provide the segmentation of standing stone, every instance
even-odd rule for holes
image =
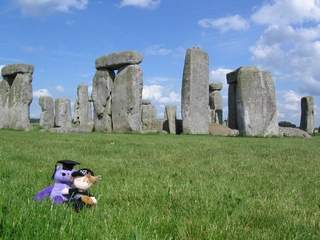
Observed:
[[[241,135],[250,136],[268,136],[279,135],[278,118],[274,83],[271,75],[269,72],[261,71],[254,67],[242,67],[227,75],[227,83],[232,86],[228,96],[233,95],[229,99],[229,111],[231,115],[229,117],[229,124],[232,128],[236,125]],[[236,123],[234,123],[235,119],[236,119]],[[235,113],[236,117],[233,114]]]
[[[15,64],[11,65],[8,65],[3,68],[2,69],[1,73],[4,79],[1,83],[0,89],[1,93],[1,101],[2,107],[0,107],[2,111],[1,113],[2,117],[0,117],[0,127],[10,128],[17,129],[28,129],[31,127],[30,122],[30,107],[32,100],[32,76],[34,69],[32,65],[20,64]]]
[[[142,101],[143,79],[143,75],[142,70],[139,65],[131,65],[119,70],[114,82],[114,86],[112,98],[112,114],[113,130],[116,132],[128,132],[132,131],[137,132],[142,130],[141,109]]]
[[[176,107],[174,106],[165,106],[165,111],[166,127],[165,131],[166,130],[171,134],[176,134],[176,123],[177,119],[176,112]]]
[[[69,99],[64,99],[60,98],[55,100],[55,127],[66,129],[70,129],[71,127],[71,103]]]
[[[10,88],[9,84],[6,80],[2,80],[1,82],[0,80],[0,129],[5,128],[9,128],[9,106]]]
[[[86,85],[79,85],[77,89],[77,100],[75,106],[75,117],[74,121],[78,126],[83,127],[87,127],[89,124],[89,105],[88,86]]]
[[[209,61],[207,53],[204,52],[198,48],[193,48],[187,50],[186,54],[182,86],[182,105],[181,105],[183,125],[183,132],[189,134],[208,134],[209,128],[209,98],[208,94],[209,78]]]
[[[54,102],[52,97],[46,96],[41,96],[39,99],[39,104],[41,108],[40,123],[40,127],[42,127],[44,129],[49,129],[54,127]]]
[[[303,97],[301,100],[301,114],[300,129],[301,129],[309,133],[309,134],[313,134],[314,130],[315,121],[314,112],[314,98],[310,96],[306,97]]]
[[[94,107],[94,127],[95,131],[105,132],[112,132],[112,109],[111,105],[112,99],[113,83],[115,76],[113,71],[109,70],[97,70],[95,76],[93,80],[92,99]]]
[[[156,114],[156,110],[149,100],[142,100],[142,126],[143,130],[153,130],[155,127]]]
[[[222,90],[223,86],[221,83],[214,83],[209,85],[209,104],[211,112],[211,123],[216,123],[222,125],[223,123],[223,100],[222,96],[220,92]]]

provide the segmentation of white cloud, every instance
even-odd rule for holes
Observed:
[[[58,85],[55,87],[56,91],[61,92],[61,93],[64,92],[65,89],[64,88],[62,85]]]
[[[160,4],[160,0],[121,0],[120,7],[124,7],[131,6],[142,8],[156,8]]]
[[[254,13],[251,18],[255,22],[261,24],[268,24],[266,25],[274,24],[283,25],[290,24],[301,23],[305,21],[320,21],[320,0],[273,0],[272,3],[265,4]]]
[[[3,67],[5,67],[5,65],[0,65],[0,81],[2,79],[1,72]]]
[[[154,104],[158,111],[158,116],[162,114],[163,116],[163,113],[165,105],[176,105],[179,113],[180,108],[181,96],[176,92],[161,85],[155,84],[153,85],[145,85],[143,89],[143,99],[147,99],[152,101],[153,105]]]
[[[48,89],[38,89],[40,90],[33,91],[33,97],[38,98],[42,96],[51,96],[51,94]]]
[[[68,12],[74,9],[75,10],[82,10],[86,8],[89,0],[15,0],[23,13],[29,15],[41,15],[49,13],[58,12]]]
[[[171,54],[173,51],[173,50],[166,48],[163,47],[159,45],[154,45],[147,47],[145,51],[146,55],[162,56],[166,56]]]
[[[223,32],[232,31],[230,30],[236,31],[240,31],[245,30],[249,28],[249,23],[242,17],[238,15],[233,15],[235,16],[231,16],[215,19],[203,19],[198,22],[199,25],[204,28],[212,28],[220,31]]]

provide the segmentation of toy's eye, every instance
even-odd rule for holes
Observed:
[[[62,176],[65,176],[67,174],[63,173],[62,172]]]

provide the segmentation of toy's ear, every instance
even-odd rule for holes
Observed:
[[[60,164],[56,164],[55,167],[52,177],[53,180],[56,172],[56,171],[61,169],[64,167]]]

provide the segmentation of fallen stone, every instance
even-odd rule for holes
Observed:
[[[138,132],[142,130],[142,120],[141,115],[143,80],[143,75],[142,70],[139,65],[130,65],[120,71],[116,77],[114,82],[114,86],[112,98],[112,114],[113,130],[116,132]]]
[[[182,89],[182,98],[181,107],[183,126],[183,133],[188,134],[208,134],[209,126],[209,96],[208,92],[209,80],[209,61],[208,54],[204,52],[198,48],[187,49],[185,60],[185,63],[183,76]]]
[[[55,127],[58,128],[66,129],[66,130],[71,128],[71,103],[69,99],[66,99],[60,98],[55,100]]]
[[[49,129],[54,127],[54,109],[55,107],[54,102],[52,97],[46,96],[41,96],[39,99],[39,104],[41,108],[40,123],[40,127],[44,129]]]
[[[287,137],[296,137],[311,138],[311,134],[310,136],[306,131],[304,131],[298,128],[284,127],[279,127],[280,136]]]
[[[237,125],[240,135],[249,136],[275,136],[279,135],[277,108],[274,83],[271,74],[264,71],[260,71],[254,67],[242,67],[227,75],[227,80],[231,87],[230,92],[233,96],[229,96],[229,110],[230,114],[234,114],[236,110],[236,116],[229,115],[229,126]],[[236,124],[233,122],[236,118]]]
[[[133,51],[126,51],[124,52],[119,52],[104,56],[101,57],[96,60],[96,68],[98,69],[102,69],[117,70],[125,66],[130,65],[135,65],[139,64],[143,61],[143,57],[140,53]]]
[[[315,124],[314,109],[314,98],[310,96],[306,97],[303,97],[301,100],[301,115],[300,128],[305,131],[309,133],[309,134],[313,134]]]
[[[231,129],[222,125],[215,123],[211,123],[209,126],[209,134],[215,136],[237,136],[239,135],[239,131],[237,130]]]

